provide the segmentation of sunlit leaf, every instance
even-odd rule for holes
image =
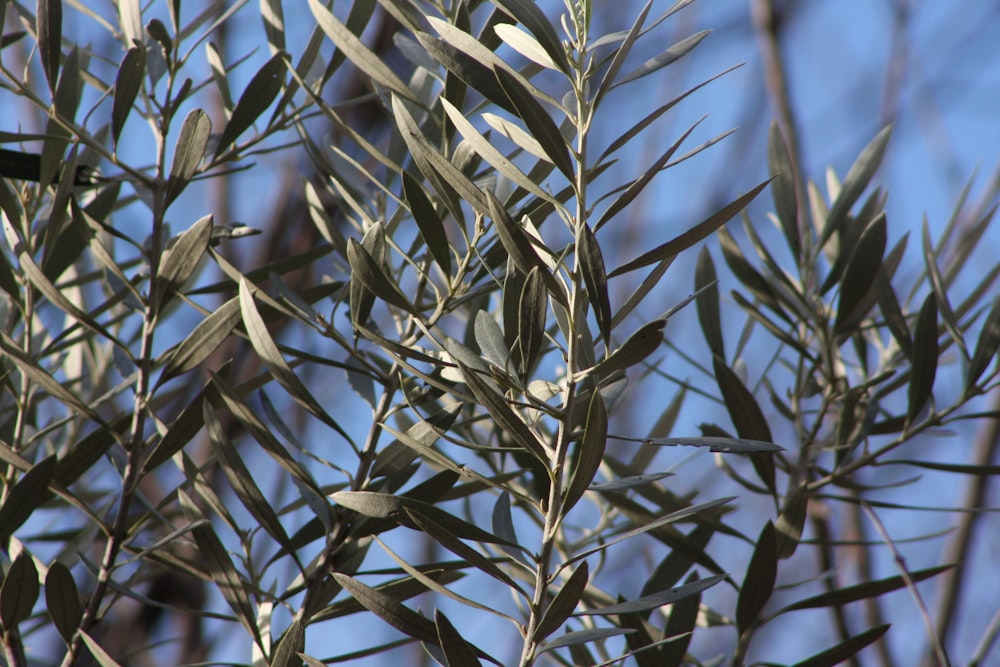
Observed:
[[[569,73],[570,69],[566,54],[560,40],[551,23],[536,3],[529,0],[495,0],[495,4],[527,28],[557,68],[564,72]]]
[[[436,645],[438,641],[436,628],[433,622],[410,609],[386,592],[369,587],[356,579],[345,574],[334,572],[333,577],[361,605],[398,630],[411,637]]]
[[[185,118],[176,143],[173,161],[167,186],[167,200],[168,204],[182,192],[196,172],[197,168],[204,156],[211,130],[211,122],[207,114],[202,109],[193,109]]]
[[[647,61],[615,82],[611,88],[620,86],[653,73],[660,69],[669,65],[678,60],[695,48],[711,31],[705,30],[690,36],[672,45],[661,53]]]
[[[608,416],[600,392],[594,391],[592,395],[583,436],[577,446],[572,475],[564,496],[562,511],[564,515],[569,512],[591,485],[603,458],[607,442]]]

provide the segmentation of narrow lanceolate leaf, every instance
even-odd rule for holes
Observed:
[[[100,667],[122,667],[119,663],[112,658],[101,646],[97,641],[92,638],[89,634],[81,630],[80,635],[84,643]]]
[[[449,241],[442,221],[430,200],[417,181],[405,170],[402,174],[403,190],[406,202],[416,223],[421,236],[427,246],[431,256],[446,275],[451,276],[451,257]]]
[[[851,328],[863,318],[876,301],[876,281],[883,264],[883,257],[887,242],[887,230],[886,217],[884,212],[875,218],[862,234],[858,242],[852,250],[842,276],[837,314],[834,326],[835,333],[842,334],[850,332]]]
[[[36,31],[43,69],[51,92],[56,90],[59,73],[61,54],[62,0],[38,0],[36,18]]]
[[[945,281],[938,267],[930,234],[929,226],[925,215],[922,227],[922,241],[926,271],[936,298],[937,306],[941,321],[955,343],[965,360],[969,360],[969,353],[956,315],[950,304]]]
[[[611,344],[610,338],[613,318],[611,310],[605,265],[600,247],[593,230],[584,222],[581,227],[580,250],[580,264],[589,300],[594,311],[597,322],[607,349]]]
[[[756,441],[771,442],[772,438],[767,422],[761,409],[755,398],[738,377],[717,355],[713,360],[715,376],[729,414],[740,437]],[[775,469],[773,457],[769,454],[751,454],[751,460],[755,469],[767,487],[773,492],[775,488]]]
[[[912,424],[931,397],[938,364],[938,332],[936,296],[931,292],[924,302],[919,313],[914,333],[914,346],[913,363],[908,391],[907,423]]]
[[[658,319],[644,325],[634,333],[618,348],[607,357],[585,372],[589,374],[595,374],[599,377],[605,377],[616,371],[623,370],[640,363],[658,349],[663,340],[663,330],[666,324],[666,319]]]
[[[40,590],[38,573],[31,556],[23,549],[10,566],[0,588],[0,620],[7,631],[14,628],[22,621],[29,618]]]
[[[608,418],[604,402],[599,391],[593,391],[582,440],[578,444],[571,479],[563,500],[562,514],[567,514],[578,501],[591,484],[603,459],[607,441]]]
[[[435,624],[425,617],[411,610],[389,594],[370,587],[354,578],[336,571],[332,577],[361,605],[401,632],[409,636],[436,646],[439,642]]]
[[[548,457],[543,447],[537,438],[527,425],[514,411],[502,396],[498,393],[484,380],[480,378],[475,370],[458,361],[458,365],[465,381],[479,402],[490,414],[494,419],[499,427],[519,445],[536,457],[542,463],[548,463]]]
[[[699,322],[710,350],[715,355],[725,359],[724,337],[722,333],[717,274],[708,247],[703,247],[698,256],[695,271],[695,290],[698,295],[696,301],[696,306]]]
[[[220,137],[215,152],[215,157],[222,155],[267,109],[279,94],[284,84],[288,55],[284,53],[277,53],[262,66],[251,80],[237,102],[232,114]]]
[[[570,632],[559,636],[542,646],[538,652],[541,653],[566,646],[589,643],[590,642],[633,633],[636,630],[623,628],[592,628],[592,629]]]
[[[723,574],[712,576],[695,582],[661,591],[633,600],[592,610],[582,611],[577,615],[598,615],[602,616],[631,613],[646,611],[677,602],[691,596],[696,595],[726,579],[728,575]]]
[[[491,102],[511,113],[517,115],[517,111],[493,73],[492,64],[500,62],[496,54],[489,51],[472,36],[445,22],[429,16],[429,22],[446,39],[439,39],[423,32],[417,32],[416,37],[427,53],[446,68],[449,73],[475,90]]]
[[[515,266],[527,276],[536,266],[542,278],[553,297],[561,303],[566,304],[566,296],[562,287],[550,272],[545,264],[535,251],[527,235],[522,229],[511,217],[492,191],[486,193],[491,217],[494,221],[497,234],[503,246],[507,251]]]
[[[171,295],[182,287],[197,267],[208,247],[212,236],[213,216],[209,214],[198,220],[187,230],[178,236],[173,245],[164,252],[153,289],[155,307],[162,308]]]
[[[474,329],[474,335],[481,352],[486,359],[500,369],[506,372],[510,364],[509,352],[501,329],[491,314],[485,310],[480,310],[475,314]]]
[[[272,54],[286,50],[285,35],[285,24],[282,4],[281,0],[261,0],[260,5],[261,17],[264,24],[264,29]]]
[[[439,645],[446,658],[447,667],[477,667],[482,664],[477,658],[475,649],[468,643],[440,610],[435,609],[435,626],[437,630]]]
[[[352,269],[352,280],[356,278],[370,291],[375,295],[390,304],[411,313],[417,312],[414,306],[408,302],[394,282],[386,275],[383,269],[361,244],[352,238],[348,240],[347,257]]]
[[[540,642],[559,629],[568,618],[572,615],[584,592],[589,581],[589,567],[587,561],[583,561],[570,576],[546,609],[532,636],[533,641]]]
[[[0,509],[0,548],[7,549],[10,536],[25,522],[38,507],[50,497],[49,485],[53,478],[56,468],[57,459],[55,455],[51,455],[36,464],[18,480],[9,491]]]
[[[558,70],[559,68],[536,39],[523,30],[514,25],[506,23],[501,23],[494,26],[494,32],[502,41],[515,51],[536,64],[549,69]]]
[[[252,345],[280,385],[301,405],[311,414],[332,428],[350,442],[350,439],[340,426],[317,401],[305,385],[292,370],[284,358],[270,334],[257,308],[250,284],[245,278],[240,278],[239,294],[242,318]]]
[[[46,607],[56,629],[64,640],[69,642],[80,623],[83,611],[78,590],[73,576],[69,569],[59,561],[55,561],[50,565],[45,578],[45,589]]]
[[[172,378],[196,368],[216,350],[231,334],[241,319],[240,305],[238,297],[234,297],[217,308],[197,325],[179,345],[170,353],[157,384],[162,384]]]
[[[305,647],[305,631],[301,618],[297,616],[283,634],[271,657],[269,667],[301,667],[303,660],[299,656]]]
[[[514,544],[518,543],[511,512],[510,497],[505,490],[498,497],[493,509],[491,517],[491,526],[494,534],[507,542]],[[524,551],[502,543],[501,548],[512,557],[530,566]]]
[[[613,277],[655,264],[673,257],[707,237],[736,215],[768,185],[770,179],[763,182],[693,227],[675,238],[655,248],[611,272],[608,277]]]
[[[214,455],[235,493],[256,522],[290,554],[295,555],[295,549],[271,504],[265,497],[258,487],[235,446],[226,436],[213,408],[208,402],[204,402],[203,413],[204,421]]]
[[[618,80],[612,87],[616,87],[631,82],[655,72],[660,69],[667,66],[681,58],[695,48],[711,31],[706,30],[690,36],[668,47],[665,51],[650,59]]]
[[[129,48],[120,65],[115,84],[112,111],[112,135],[115,145],[117,146],[123,127],[128,117],[142,84],[146,62],[146,52],[144,46],[139,45]]]
[[[518,305],[516,332],[516,340],[514,346],[514,360],[519,372],[526,377],[534,366],[544,341],[548,300],[541,267],[536,267],[527,275],[519,295],[515,295]]]
[[[207,114],[202,109],[194,109],[185,117],[176,143],[174,155],[167,187],[167,204],[171,202],[182,192],[196,172],[197,168],[204,156],[211,131],[211,122]]]
[[[996,298],[984,323],[973,353],[966,378],[966,394],[969,395],[974,392],[976,384],[979,379],[996,357],[997,351],[1000,346],[1000,298]]]
[[[753,453],[766,452],[770,453],[782,451],[782,447],[772,442],[740,438],[734,438],[714,436],[704,436],[700,437],[660,437],[635,440],[650,444],[661,446],[683,446],[708,447],[712,452],[721,453]]]
[[[911,572],[905,577],[899,575],[873,581],[869,581],[820,594],[792,604],[779,610],[773,616],[796,610],[842,606],[855,601],[878,597],[909,585],[909,582],[919,582],[935,576],[955,567],[954,563]]]
[[[801,539],[807,514],[808,500],[808,485],[803,482],[795,487],[786,497],[781,512],[775,525],[775,532],[777,555],[779,559],[787,559],[793,555]]]
[[[736,619],[738,629],[741,634],[756,625],[760,618],[761,612],[772,594],[776,579],[778,558],[773,524],[768,520],[761,532],[746,572],[737,602]]]
[[[875,289],[877,302],[891,334],[907,358],[912,358],[912,339],[905,316],[903,314],[890,278],[883,268],[876,277]]]
[[[770,127],[768,143],[768,157],[769,173],[773,179],[771,189],[776,213],[787,242],[794,256],[798,257],[801,249],[801,241],[798,223],[798,205],[795,184],[797,176],[788,151],[784,136],[778,124],[775,120]]]
[[[261,640],[252,604],[239,574],[236,570],[224,546],[213,528],[204,520],[204,516],[189,496],[182,491],[178,491],[178,499],[188,519],[193,525],[191,532],[198,547],[201,564],[205,566],[216,585],[217,589],[227,601],[239,620],[259,645]]]
[[[537,39],[538,43],[558,69],[568,74],[571,70],[566,55],[560,40],[551,23],[536,3],[530,0],[497,0],[495,4],[523,25]]]
[[[615,54],[603,77],[595,94],[593,104],[594,108],[598,107],[602,99],[615,83],[619,72],[636,41],[640,35],[646,18],[653,4],[653,0],[649,0],[640,12],[622,41],[621,45],[615,50]]]
[[[883,129],[862,152],[849,170],[841,187],[840,192],[827,215],[816,248],[816,252],[820,251],[833,234],[843,226],[851,208],[868,186],[884,155],[891,133],[891,126]]]
[[[517,77],[502,67],[494,66],[494,73],[501,86],[515,108],[519,117],[523,120],[529,132],[542,148],[556,167],[572,182],[574,178],[574,170],[568,147],[557,125],[543,107],[521,83]]]
[[[892,624],[884,624],[871,629],[849,638],[833,647],[796,664],[792,667],[835,667],[843,664],[867,646],[881,638],[890,628]]]
[[[420,100],[392,70],[379,55],[370,50],[356,35],[317,0],[309,0],[309,7],[322,30],[356,67],[370,77],[375,83],[416,104],[420,104]]]
[[[664,629],[664,638],[677,638],[667,643],[658,650],[658,657],[663,665],[681,665],[685,654],[690,643],[698,617],[701,598],[700,594],[696,593],[677,601],[672,605],[667,623]],[[690,585],[698,581],[698,573],[693,571],[686,581],[686,585]]]

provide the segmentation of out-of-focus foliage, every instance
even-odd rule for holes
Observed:
[[[317,0],[297,5],[315,21],[307,40],[291,43],[280,0],[259,3],[270,54],[239,91],[214,40],[243,3],[182,18],[180,0],[148,7],[122,0],[113,21],[91,14],[121,45],[117,63],[62,35],[63,2],[42,0],[35,10],[10,2],[24,32],[3,39],[31,41],[36,66],[1,65],[2,86],[47,119],[40,136],[4,129],[4,143],[35,142],[40,154],[3,153],[0,198],[6,242],[0,255],[0,535],[4,549],[0,612],[8,664],[228,663],[279,666],[365,660],[416,643],[438,664],[703,665],[770,660],[763,634],[817,608],[831,615],[839,638],[802,654],[800,665],[840,665],[893,630],[881,596],[907,588],[925,611],[916,583],[948,571],[952,562],[915,570],[897,556],[898,572],[843,583],[834,570],[845,552],[898,548],[879,520],[881,485],[870,472],[888,464],[985,477],[996,467],[925,459],[919,437],[964,420],[993,416],[967,408],[997,386],[1000,319],[993,265],[970,294],[954,285],[994,212],[984,207],[971,230],[951,223],[941,235],[890,236],[883,191],[872,185],[892,133],[880,130],[845,174],[807,181],[779,123],[769,133],[768,178],[618,264],[609,259],[621,221],[656,179],[725,136],[686,148],[696,122],[623,181],[615,163],[689,94],[667,100],[634,125],[623,123],[615,106],[637,86],[653,85],[693,49],[706,49],[703,31],[663,41],[690,2],[647,3],[624,31],[598,35],[590,0],[568,1],[556,21],[531,2],[354,2],[344,14]],[[192,183],[253,167],[279,147],[308,155],[320,177],[301,186],[320,243],[250,270],[238,269],[231,256],[256,229],[217,220],[210,209],[182,223],[184,194]],[[693,491],[655,463],[661,448],[708,448],[739,497]],[[679,381],[649,433],[614,417],[655,396],[651,381],[683,374],[663,359],[670,348],[704,381]],[[671,343],[671,320],[685,307],[696,312],[711,369]],[[389,62],[363,36],[376,11],[389,13],[405,63]],[[720,408],[694,432],[674,432],[690,393],[712,396]],[[880,541],[833,539],[828,526],[844,513],[867,518]],[[361,72],[368,88],[358,98],[332,105],[323,91],[347,71]],[[769,187],[779,236],[763,236],[745,207]],[[369,136],[348,111],[365,103],[391,121],[385,133]],[[653,555],[620,577],[607,564],[639,543]],[[945,398],[937,383],[946,361],[963,369],[963,387]],[[923,261],[922,275],[902,286],[898,271],[909,250]],[[745,551],[744,569],[726,572],[717,555],[730,547]],[[142,131],[151,150],[133,163],[124,143]],[[716,637],[725,657],[697,654],[701,634]],[[182,639],[159,643],[165,616],[181,626]],[[750,520],[732,510],[757,499],[769,509]],[[697,255],[693,276],[670,270],[682,254]],[[658,284],[684,285],[673,303],[659,303]],[[618,138],[605,145],[592,139],[595,127],[615,127]],[[225,277],[214,284],[198,279],[206,259]],[[736,289],[720,295],[720,254]],[[204,89],[216,90],[221,109],[198,107]],[[661,43],[658,54],[639,63],[638,46]],[[948,662],[928,615],[933,655]],[[346,639],[357,626],[393,628]],[[339,136],[333,144],[317,138],[320,123]],[[211,71],[197,74],[194,57],[203,54]],[[862,626],[852,604],[867,605]]]

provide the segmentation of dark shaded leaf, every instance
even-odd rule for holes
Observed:
[[[112,135],[115,145],[117,146],[123,127],[131,111],[136,98],[141,87],[146,65],[146,48],[140,44],[129,48],[120,65],[116,79],[112,110]]]
[[[281,52],[272,56],[258,71],[251,80],[237,102],[232,114],[218,141],[215,152],[216,159],[222,155],[258,118],[274,101],[284,85],[288,54]],[[315,3],[311,0],[310,5]]]
[[[742,634],[757,625],[762,611],[773,591],[777,573],[777,562],[778,558],[774,525],[768,520],[761,532],[746,572],[737,602],[736,621],[738,630]]]
[[[876,300],[876,285],[878,273],[883,269],[883,257],[887,242],[887,226],[885,214],[883,213],[876,217],[861,235],[857,243],[852,249],[841,279],[840,292],[834,330],[836,334],[850,333],[852,327],[863,319]],[[849,250],[845,247],[841,252]]]
[[[609,273],[607,277],[615,277],[674,257],[684,250],[691,247],[711,234],[728,221],[753,200],[770,181],[763,182],[693,227],[675,238],[649,251]]]
[[[969,360],[969,353],[957,318],[948,298],[947,287],[937,265],[933,245],[931,240],[929,227],[925,216],[922,228],[922,241],[926,271],[936,298],[936,302],[941,321],[959,349],[965,360]]]
[[[547,308],[548,304],[542,269],[537,267],[529,272],[519,293],[514,294],[518,308],[516,315],[516,340],[513,348],[515,364],[519,372],[526,378],[537,361],[545,336]]]
[[[207,250],[212,236],[213,216],[209,214],[198,220],[187,230],[178,236],[175,242],[163,253],[159,272],[154,283],[152,300],[155,307],[162,309],[174,293],[180,289],[193,273]]]
[[[30,555],[26,551],[22,550],[11,564],[0,588],[0,620],[3,624],[5,631],[9,632],[22,621],[30,617],[40,589],[38,572]]]
[[[626,369],[641,362],[658,349],[663,340],[663,330],[666,324],[666,319],[658,319],[643,325],[618,348],[586,372],[603,378],[614,372]]]
[[[195,174],[200,163],[205,155],[207,145],[211,131],[211,122],[207,114],[202,109],[195,109],[188,113],[183,122],[175,147],[174,155],[168,182],[166,199],[168,205],[182,192]]]
[[[451,276],[451,260],[450,245],[441,219],[431,202],[419,184],[409,173],[404,171],[402,177],[404,196],[423,239],[426,244],[431,255],[447,276]]]
[[[51,455],[34,465],[15,482],[9,490],[0,509],[0,546],[7,551],[9,539],[14,533],[31,515],[38,507],[50,497],[49,486],[53,479],[56,469],[57,459],[55,455]]]
[[[790,491],[787,495],[775,526],[776,551],[778,559],[787,559],[794,553],[801,539],[807,512],[809,494],[807,484],[803,482]]]
[[[932,291],[925,300],[919,312],[914,332],[914,348],[911,373],[907,396],[908,401],[906,421],[910,425],[917,418],[932,395],[938,362],[938,333],[936,297]]]
[[[332,576],[358,603],[404,634],[414,638],[434,645],[438,644],[437,628],[433,622],[410,609],[386,592],[372,588],[345,574],[334,572]]]
[[[49,567],[45,579],[45,590],[46,606],[53,624],[60,635],[66,642],[71,641],[74,633],[79,625],[83,612],[79,594],[73,575],[65,565],[58,561],[54,561]]]
[[[557,631],[572,614],[580,600],[589,582],[589,565],[584,560],[570,576],[548,606],[532,635],[532,641],[540,642],[553,633]]]
[[[414,305],[408,302],[396,284],[387,276],[382,267],[362,245],[352,238],[348,240],[347,257],[352,269],[352,280],[355,278],[376,296],[390,304],[411,313],[416,313],[417,311]]]
[[[1000,346],[1000,298],[995,298],[989,313],[984,323],[975,347],[966,376],[966,396],[971,395],[979,379],[996,357],[997,351]]]
[[[854,601],[877,597],[896,590],[906,587],[909,582],[919,582],[954,568],[955,564],[948,564],[921,570],[909,572],[907,578],[900,575],[877,580],[870,581],[823,593],[789,605],[774,613],[772,617],[788,612],[798,610],[842,606]]]
[[[715,376],[728,412],[741,439],[746,439],[767,442],[773,441],[767,422],[761,409],[754,396],[744,385],[740,378],[716,355],[712,360]],[[758,475],[772,493],[775,492],[775,469],[773,455],[766,453],[750,454],[751,461]]]
[[[549,291],[560,303],[567,304],[565,293],[561,285],[557,282],[533,247],[527,235],[513,219],[492,191],[488,191],[487,197],[490,214],[494,221],[494,227],[501,242],[508,253],[515,266],[526,275],[530,274],[533,269],[537,268]]]
[[[717,274],[708,247],[703,247],[699,253],[695,269],[695,289],[697,293],[696,306],[699,322],[711,352],[721,358],[725,358],[724,339],[722,333]]]
[[[514,544],[518,543],[511,511],[510,496],[505,490],[498,497],[493,509],[491,517],[491,525],[494,534],[507,542]],[[501,548],[512,557],[527,565],[528,561],[523,551],[506,544],[501,544]]]
[[[605,265],[600,246],[592,229],[585,223],[581,226],[580,253],[580,264],[589,300],[593,308],[598,325],[605,343],[606,348],[610,348],[611,342],[612,317]]]
[[[877,302],[891,334],[907,358],[912,358],[913,344],[905,316],[903,314],[895,292],[884,266],[876,276],[875,289]]]
[[[454,627],[444,614],[437,608],[435,614],[435,625],[440,646],[446,659],[447,667],[477,667],[481,664],[476,656],[476,652]]]
[[[176,376],[187,372],[197,367],[215,351],[231,334],[241,320],[239,297],[234,297],[217,308],[201,321],[169,355],[157,383],[159,385]]]
[[[699,592],[695,592],[673,603],[664,631],[664,638],[676,637],[676,640],[667,643],[658,649],[659,666],[668,667],[680,666],[691,640],[695,625],[697,621],[701,597]],[[691,586],[698,581],[698,572],[693,572],[686,581],[685,586]]]
[[[305,629],[301,618],[296,617],[284,632],[271,657],[268,667],[301,667],[303,660],[299,655],[305,648]]]
[[[572,182],[574,178],[574,170],[568,147],[557,125],[528,89],[524,87],[518,77],[505,68],[494,65],[493,69],[495,76],[534,140],[540,145],[555,166]]]
[[[793,667],[835,667],[842,664],[866,647],[880,638],[889,630],[891,624],[884,624],[853,636],[831,648],[793,665]]]
[[[38,0],[36,10],[36,31],[42,66],[51,92],[56,90],[61,57],[62,0]]]
[[[608,418],[604,402],[599,391],[593,391],[583,436],[578,444],[570,481],[563,499],[562,513],[565,516],[579,500],[591,484],[603,459],[607,440]]]
[[[727,575],[713,575],[713,576],[678,587],[665,590],[633,600],[592,610],[581,611],[576,615],[599,615],[604,616],[618,614],[634,613],[653,609],[682,600],[692,595],[696,595],[726,579]]]

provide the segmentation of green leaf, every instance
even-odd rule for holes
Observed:
[[[348,242],[347,255],[352,271],[352,279],[356,278],[369,290],[376,296],[390,304],[413,314],[418,314],[416,307],[407,300],[403,295],[399,288],[383,270],[383,269],[362,245],[352,238]]]
[[[288,54],[284,53],[275,53],[258,71],[251,80],[237,102],[232,114],[218,141],[215,152],[215,158],[220,157],[257,119],[272,104],[284,85]],[[316,0],[310,0],[310,5],[314,4]]]
[[[542,653],[566,646],[571,646],[577,644],[584,644],[593,641],[629,634],[636,631],[632,629],[618,628],[592,628],[592,629],[570,632],[560,636],[543,645],[538,652]]]
[[[665,51],[650,59],[614,83],[610,88],[614,88],[639,79],[657,71],[677,61],[696,47],[711,31],[705,30],[690,36],[668,47]]]
[[[622,41],[621,45],[615,50],[615,54],[600,83],[594,97],[593,105],[596,109],[604,96],[616,82],[616,78],[633,46],[642,33],[642,28],[646,18],[653,4],[653,0],[648,0],[640,12]]]
[[[882,637],[890,628],[891,624],[884,624],[853,636],[831,648],[793,665],[793,667],[835,667],[843,664],[867,646]]]
[[[850,209],[868,186],[883,157],[891,135],[891,126],[887,126],[866,146],[848,172],[841,187],[840,192],[824,219],[817,219],[817,224],[822,223],[820,237],[815,248],[818,253],[834,233],[840,230],[847,220]]]
[[[604,339],[606,348],[610,348],[611,342],[612,317],[605,265],[600,246],[592,229],[584,222],[581,227],[580,250],[580,265],[586,287],[589,300],[593,308],[598,325]]]
[[[933,292],[925,299],[918,316],[914,333],[914,348],[911,373],[907,396],[908,402],[906,420],[911,426],[931,397],[938,364],[938,333],[936,297]]]
[[[524,122],[528,131],[541,147],[554,165],[573,183],[574,177],[574,170],[568,147],[558,127],[551,117],[526,87],[524,87],[518,77],[504,68],[495,65],[493,69],[495,75],[518,115]]]
[[[584,593],[589,582],[589,567],[587,561],[583,561],[573,572],[562,587],[549,604],[532,635],[532,641],[540,642],[558,630],[568,618],[572,615]]]
[[[195,174],[200,163],[205,155],[207,145],[211,131],[211,121],[207,114],[201,109],[195,109],[188,113],[183,122],[175,147],[173,160],[167,186],[166,202],[168,206],[185,188]]]
[[[451,276],[451,256],[449,240],[442,221],[430,200],[420,185],[409,173],[404,171],[402,175],[403,192],[408,206],[416,223],[422,239],[426,244],[431,255],[447,276]]]
[[[82,630],[80,630],[80,637],[90,652],[101,667],[122,667],[119,663],[112,658],[100,645],[97,641],[93,639],[90,635]]]
[[[439,609],[435,609],[435,626],[437,630],[439,645],[446,659],[447,667],[479,667],[481,664],[476,655],[475,649],[464,639],[447,618]]]
[[[194,272],[205,253],[212,237],[213,223],[213,216],[209,214],[196,221],[190,228],[178,236],[173,244],[163,253],[160,265],[160,269],[153,286],[153,302],[156,307],[162,309],[167,303],[173,294],[179,290]]]
[[[510,497],[509,493],[504,490],[498,497],[493,509],[491,517],[491,526],[494,534],[512,544],[518,544],[516,533],[511,512]],[[527,565],[529,564],[524,552],[507,544],[502,544],[501,548],[509,555]]]
[[[800,543],[807,514],[809,494],[807,484],[804,482],[799,484],[793,489],[787,495],[775,526],[776,551],[779,559],[786,559],[792,556]]]
[[[559,70],[569,75],[571,69],[561,42],[552,25],[535,2],[528,0],[495,0],[495,4],[527,28],[536,39],[542,48]]]
[[[936,302],[941,321],[966,361],[969,359],[969,353],[957,318],[950,304],[947,291],[947,287],[938,267],[927,221],[925,216],[922,228],[922,242],[924,254],[925,266],[933,290],[936,298]]]
[[[698,617],[701,598],[700,593],[695,593],[673,603],[663,634],[665,638],[677,638],[667,643],[658,650],[658,657],[661,665],[680,666],[690,644]],[[698,572],[693,572],[688,578],[685,585],[690,586],[698,581]]]
[[[984,323],[975,347],[966,376],[966,396],[971,395],[975,388],[978,380],[993,361],[1000,346],[1000,298],[995,298],[990,311]]]
[[[31,515],[43,503],[50,498],[49,485],[53,479],[56,469],[57,459],[56,455],[51,455],[34,465],[25,473],[10,488],[0,509],[0,546],[7,551],[9,539],[14,533]]]
[[[762,410],[753,395],[746,387],[739,377],[716,355],[713,359],[713,366],[717,382],[727,409],[740,438],[765,442],[772,442],[772,436]],[[754,467],[761,479],[771,491],[775,492],[775,469],[773,455],[766,453],[750,454]]]
[[[584,372],[588,374],[596,374],[599,378],[604,378],[617,371],[626,369],[640,363],[657,350],[663,341],[663,330],[666,324],[666,319],[658,319],[643,325],[634,333],[619,347],[593,367]]]
[[[406,635],[437,646],[439,640],[435,623],[408,608],[395,598],[385,592],[369,587],[356,579],[340,572],[334,572],[332,576],[356,601],[390,625]]]
[[[782,130],[776,121],[771,122],[768,140],[768,157],[769,173],[773,180],[771,191],[777,217],[790,249],[795,257],[799,257],[801,250],[801,241],[798,220],[798,204],[795,183],[798,176],[792,163]]]
[[[123,128],[141,87],[146,65],[146,49],[141,44],[129,48],[124,57],[118,71],[114,91],[112,111],[112,135],[116,148]]]
[[[777,573],[777,552],[774,525],[768,520],[761,532],[746,572],[737,602],[736,617],[737,627],[741,635],[757,625],[762,611],[773,591]]]
[[[238,296],[230,299],[214,310],[204,319],[170,352],[157,383],[160,385],[173,378],[196,368],[212,354],[232,333],[241,320],[240,303]]]
[[[39,0],[37,4],[36,23],[36,31],[40,56],[44,72],[51,92],[56,90],[61,58],[62,20],[62,0]]]
[[[45,590],[46,606],[55,628],[66,643],[70,642],[82,618],[83,611],[78,590],[73,576],[69,569],[61,562],[55,561],[49,567],[45,579]]]
[[[884,211],[871,222],[861,235],[857,243],[851,250],[841,279],[840,292],[834,328],[836,334],[850,333],[852,328],[861,321],[876,301],[876,285],[878,273],[883,268],[883,258],[887,242],[887,225]],[[843,248],[841,252],[849,249]]]
[[[608,277],[613,277],[655,264],[674,257],[707,237],[728,221],[753,200],[770,181],[763,182],[693,227],[675,238],[649,251],[611,272]]]
[[[697,294],[696,305],[699,322],[711,352],[721,358],[725,358],[724,338],[722,333],[717,274],[708,247],[703,247],[698,256],[695,269],[695,290]]]
[[[591,484],[603,459],[607,440],[608,418],[604,402],[599,391],[593,391],[582,438],[578,445],[570,480],[563,499],[562,513],[564,517],[580,499]]]
[[[773,614],[771,618],[791,611],[829,607],[839,607],[855,601],[877,597],[908,586],[910,582],[920,582],[956,567],[953,563],[910,572],[906,578],[900,575],[877,580],[869,581],[827,592],[799,601],[781,609]]]
[[[9,632],[13,629],[22,621],[30,617],[40,589],[38,572],[31,556],[26,551],[22,550],[11,564],[0,588],[0,620],[3,624],[5,631]]]
[[[547,288],[552,296],[563,305],[567,305],[565,291],[548,269],[544,262],[536,252],[526,234],[522,229],[511,217],[505,208],[492,191],[486,193],[491,218],[492,216],[497,234],[515,266],[526,275],[530,274],[533,269],[537,268]]]
[[[513,293],[518,305],[516,325],[516,339],[513,347],[515,364],[525,380],[535,365],[545,339],[546,319],[548,304],[542,269],[536,266],[527,275],[520,293]]]
[[[272,655],[268,667],[301,667],[303,660],[300,656],[301,652],[305,650],[305,630],[302,619],[296,616],[283,634]]]
[[[599,615],[604,616],[639,612],[646,611],[677,602],[691,596],[696,595],[726,579],[728,575],[713,575],[713,576],[681,586],[657,592],[637,599],[603,607],[598,609],[581,611],[576,615]]]
[[[344,53],[350,61],[377,84],[416,104],[421,104],[420,100],[406,84],[392,70],[381,57],[366,46],[360,38],[356,35],[317,0],[309,0],[309,7],[319,26],[336,46],[338,50]]]

